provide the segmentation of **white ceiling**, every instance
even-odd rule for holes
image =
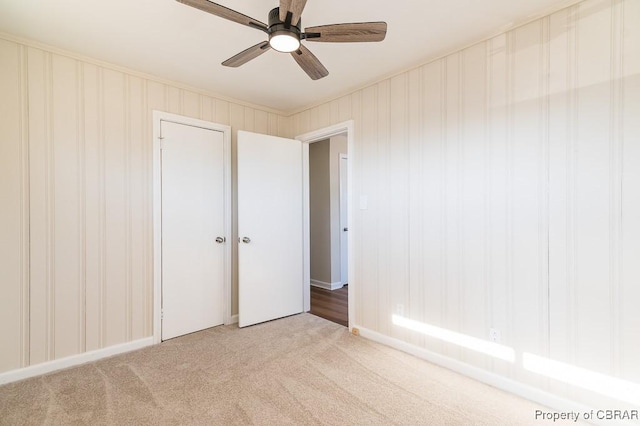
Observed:
[[[315,54],[330,72],[329,77],[316,81],[310,80],[289,55],[270,51],[237,69],[220,66],[221,62],[266,38],[263,32],[234,23],[171,0],[0,0],[0,31],[41,42],[94,58],[134,69],[236,99],[273,108],[282,111],[291,111],[329,99],[428,61],[441,55],[497,33],[514,23],[518,23],[576,1],[551,0],[309,0],[302,16],[303,27],[345,22],[384,21],[388,23],[387,39],[380,43],[357,43],[341,44],[304,42],[306,46]],[[221,4],[266,23],[268,12],[278,5],[278,0],[218,0]]]

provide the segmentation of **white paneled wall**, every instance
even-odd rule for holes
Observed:
[[[297,135],[349,119],[355,120],[354,182],[355,310],[354,324],[516,380],[595,405],[602,399],[522,369],[522,353],[531,353],[640,384],[640,210],[640,2],[636,0],[590,0],[561,11],[336,100],[293,115],[292,134]],[[516,362],[509,363],[392,325],[391,318],[401,304],[408,318],[488,341],[490,327],[501,331],[501,343],[516,350]],[[368,196],[368,210],[357,210],[359,196]]]
[[[0,332],[2,350],[0,350],[0,371],[21,366],[29,360],[29,246],[28,242],[29,204],[28,194],[29,178],[29,161],[28,142],[26,86],[27,82],[25,66],[26,50],[13,43],[8,43],[0,40],[0,72],[3,76],[0,80],[0,248]]]
[[[288,119],[275,113],[217,98],[137,73],[4,37],[0,39],[0,234],[1,243],[0,254],[0,372],[7,371],[147,337],[152,334],[152,110],[161,110],[233,126],[233,162],[235,158],[235,135],[237,130],[247,130],[281,136],[288,134]],[[233,284],[233,310],[237,313],[237,282]]]
[[[624,56],[624,61],[616,63],[622,78],[616,82],[616,99],[619,116],[615,117],[618,140],[618,172],[622,174],[620,206],[622,215],[621,226],[617,228],[619,257],[617,261],[618,271],[618,286],[615,300],[617,317],[614,324],[616,333],[617,345],[614,349],[616,369],[621,372],[631,371],[636,379],[640,381],[640,367],[637,354],[637,338],[640,333],[640,311],[637,307],[640,299],[640,285],[638,285],[640,273],[640,216],[640,193],[637,189],[640,184],[640,122],[640,47],[640,28],[633,17],[640,17],[640,2],[625,2],[622,17],[625,36],[618,43],[623,52],[631,52]]]

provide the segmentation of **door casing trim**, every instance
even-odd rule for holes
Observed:
[[[231,152],[231,127],[185,116],[154,110],[153,115],[153,315],[153,344],[161,343],[161,308],[162,304],[161,277],[162,257],[161,232],[161,122],[164,121],[223,132],[224,193],[224,230],[226,241],[224,245],[224,279],[223,290],[224,294],[223,313],[224,325],[233,323],[231,300],[232,270],[232,197]]]
[[[343,195],[343,191],[346,191],[347,205],[347,219],[348,217],[349,208],[348,201],[349,197],[348,186],[348,174],[349,170],[348,159],[348,154],[342,154],[342,152],[339,156],[340,164],[339,169],[340,191],[339,197],[340,201],[339,208],[342,209]],[[340,237],[340,255],[341,259],[340,263],[341,267],[340,280],[341,285],[348,284],[349,280],[348,275],[348,258],[347,261],[347,275],[345,278],[342,274],[342,268],[343,264],[342,259],[343,252],[342,237]],[[347,164],[346,166],[347,168],[346,175],[347,173],[347,185],[346,189],[342,183],[342,179],[344,172],[342,164],[342,160],[346,160]],[[340,232],[341,233],[345,231],[343,229],[345,224],[340,221]],[[348,257],[348,234],[347,235],[347,259]],[[348,219],[346,226],[348,229]],[[341,214],[340,215],[340,219],[342,219]]]

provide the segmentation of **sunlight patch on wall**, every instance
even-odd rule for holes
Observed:
[[[640,405],[640,384],[634,383],[572,365],[553,360],[528,353],[523,353],[522,361],[524,369],[550,378],[583,388],[584,389],[626,402],[636,405]]]
[[[396,315],[392,315],[392,320],[393,324],[431,337],[481,353],[512,363],[515,361],[515,351],[509,347],[445,329]]]

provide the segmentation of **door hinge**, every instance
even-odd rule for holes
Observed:
[[[164,315],[163,310],[162,308],[161,310],[161,320],[162,320]]]

